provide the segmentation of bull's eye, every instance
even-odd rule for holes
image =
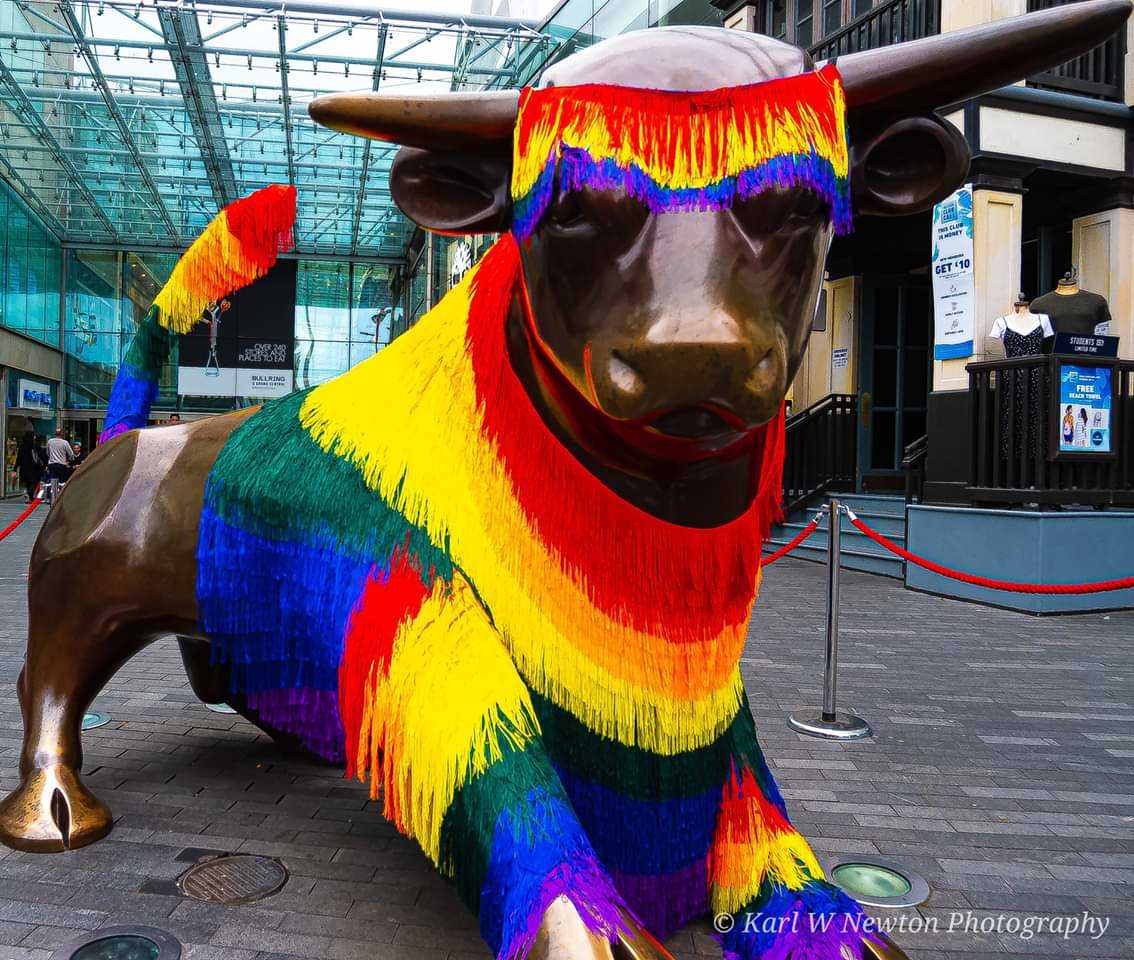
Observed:
[[[819,227],[829,216],[829,205],[820,195],[810,189],[769,190],[735,200],[732,209],[733,217],[746,234],[763,235],[787,230],[792,231],[808,227]]]
[[[576,191],[559,191],[547,210],[546,219],[549,224],[563,229],[577,228],[586,225],[587,221],[579,195]]]

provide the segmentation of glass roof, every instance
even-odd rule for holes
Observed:
[[[0,0],[0,173],[66,243],[178,249],[193,239],[223,204],[269,183],[292,182],[298,187],[297,252],[401,260],[412,228],[392,203],[386,178],[396,147],[336,133],[314,125],[307,116],[307,102],[320,93],[346,90],[416,88],[455,90],[518,85],[550,57],[560,43],[531,21],[429,10],[429,0],[420,0],[416,11],[255,0],[212,0],[195,4],[101,0]]]

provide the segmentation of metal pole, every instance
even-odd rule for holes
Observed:
[[[841,513],[839,501],[833,498],[830,503],[827,569],[827,594],[824,690],[822,720],[833,723],[836,719],[836,702],[840,585],[841,555]]]
[[[788,724],[792,729],[805,734],[822,738],[844,740],[870,736],[872,732],[866,721],[851,713],[838,714],[836,702],[837,682],[841,556],[841,512],[843,508],[836,498],[831,498],[828,511],[827,597],[824,685],[822,710],[817,714],[789,715]]]

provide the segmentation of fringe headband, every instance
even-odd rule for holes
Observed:
[[[736,199],[777,187],[808,186],[829,203],[836,233],[850,233],[852,220],[848,183],[849,164],[843,87],[836,67],[831,63],[820,70],[757,84],[693,93],[653,91],[599,84],[522,90],[515,130],[512,182],[513,232],[521,241],[531,234],[552,199],[558,166],[561,189],[623,188],[646,204],[652,212],[724,209]]]

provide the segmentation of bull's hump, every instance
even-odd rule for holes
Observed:
[[[799,74],[812,68],[811,58],[801,49],[766,36],[708,27],[680,26],[632,32],[611,38],[601,44],[580,52],[548,69],[541,81],[541,87],[596,83],[612,84],[646,89],[693,91],[760,82]]]

